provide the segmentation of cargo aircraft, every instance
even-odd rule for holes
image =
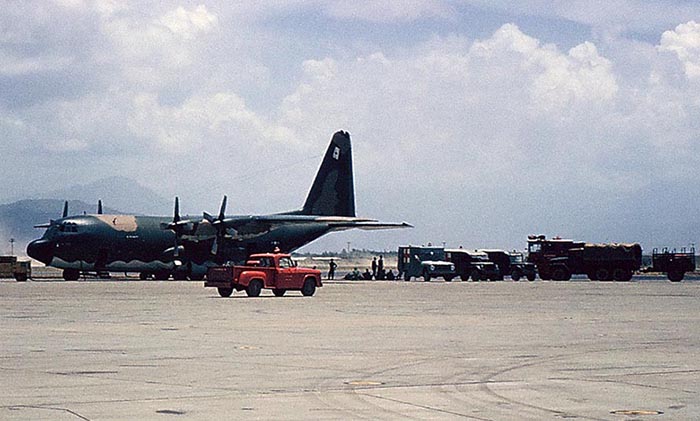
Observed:
[[[180,216],[179,199],[175,198],[173,217],[103,214],[100,200],[97,214],[69,216],[66,201],[61,218],[34,227],[46,229],[44,235],[27,246],[27,254],[47,265],[62,269],[64,280],[77,280],[82,273],[139,272],[141,278],[168,279],[171,275],[176,279],[203,279],[208,267],[229,261],[242,262],[252,253],[271,252],[277,249],[283,252],[290,252],[328,233],[356,228],[366,230],[390,229],[412,227],[407,223],[386,223],[372,219],[357,217],[355,213],[354,186],[350,135],[346,132],[340,131],[334,134],[303,207],[293,211],[264,215],[226,216],[227,197],[224,196],[218,215],[214,216],[204,212],[202,217]]]

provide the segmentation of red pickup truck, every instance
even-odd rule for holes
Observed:
[[[209,267],[204,287],[216,287],[221,297],[229,297],[234,290],[239,291],[245,290],[248,296],[253,297],[259,296],[262,289],[272,289],[275,296],[283,296],[287,290],[299,290],[305,296],[312,296],[317,288],[322,286],[320,270],[299,267],[289,254],[276,253],[252,254],[244,266],[233,266],[229,265]]]

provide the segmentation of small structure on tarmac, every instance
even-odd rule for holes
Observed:
[[[17,281],[21,282],[25,281],[31,277],[31,261],[18,261],[17,256],[0,256],[0,278],[10,278],[14,277]]]

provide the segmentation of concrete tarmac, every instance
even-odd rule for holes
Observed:
[[[561,419],[606,420],[700,419],[700,282],[637,281],[628,283],[576,282],[347,282],[328,282],[311,298],[292,292],[279,299],[266,290],[260,298],[247,298],[243,292],[225,300],[199,282],[117,281],[21,282],[0,281],[0,420],[247,419],[284,420],[412,419],[523,420]]]

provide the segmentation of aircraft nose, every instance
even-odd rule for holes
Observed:
[[[53,258],[53,249],[54,247],[53,242],[46,240],[40,239],[31,242],[27,247],[27,254],[31,257],[42,262],[43,263],[49,265]]]

